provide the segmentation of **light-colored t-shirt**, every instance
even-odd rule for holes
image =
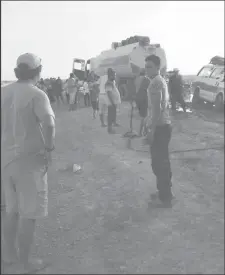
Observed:
[[[67,82],[67,90],[69,94],[76,93],[77,91],[76,81],[72,78],[69,78]]]
[[[108,95],[108,91],[110,93],[113,101],[115,105],[117,105],[121,103],[120,93],[119,92],[116,86],[115,81],[110,81],[108,80],[105,85],[106,94]],[[108,105],[111,105],[111,102],[108,97]]]
[[[104,95],[102,94],[106,95],[105,86],[106,83],[108,79],[108,76],[106,75],[102,76],[101,75],[99,82],[100,95]]]
[[[169,110],[169,96],[167,84],[165,80],[161,75],[158,75],[151,80],[150,79],[150,84],[148,88],[148,101],[149,113],[149,117],[152,121],[154,115],[157,111],[156,108],[160,108],[160,116],[157,122],[157,126],[158,125],[170,124],[171,122]],[[160,105],[157,104],[158,93],[161,93],[161,98]]]
[[[16,82],[2,88],[1,97],[1,121],[2,131],[1,129],[2,167],[3,167],[13,161],[30,155],[34,155],[41,151],[45,148],[44,139],[42,132],[42,122],[46,115],[49,115],[55,118],[48,96],[43,91],[31,84]]]
[[[89,94],[89,86],[87,82],[84,82],[83,86],[84,88],[84,94]]]

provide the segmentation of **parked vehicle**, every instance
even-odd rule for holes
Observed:
[[[192,103],[194,107],[202,101],[204,101],[213,104],[218,111],[223,110],[225,101],[224,96],[224,63],[225,59],[223,57],[215,56],[210,61],[210,63],[206,65],[200,70],[195,79],[192,83],[192,90],[193,94]]]

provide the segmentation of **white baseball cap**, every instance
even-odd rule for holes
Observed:
[[[17,60],[17,67],[21,64],[25,64],[31,69],[35,69],[41,66],[41,59],[37,56],[31,53],[27,53],[20,55]]]

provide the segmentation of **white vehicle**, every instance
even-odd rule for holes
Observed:
[[[149,37],[141,37],[136,36],[128,39],[129,41],[125,44],[123,40],[121,43],[112,43],[111,49],[104,51],[97,56],[88,60],[85,67],[86,77],[92,72],[99,76],[102,76],[106,74],[108,68],[111,68],[115,70],[117,77],[117,82],[119,89],[122,84],[126,83],[127,79],[134,78],[140,73],[141,69],[145,68],[145,58],[150,55],[154,54],[160,57],[161,61],[161,74],[164,75],[166,74],[167,66],[167,62],[165,52],[160,46],[159,44],[149,44]]]
[[[192,89],[193,95],[192,102],[193,104],[197,104],[201,102],[201,101],[205,101],[214,105],[217,110],[222,110],[224,106],[224,100],[225,102],[224,95],[224,58],[222,57],[216,56],[211,59],[210,63],[206,65],[200,70],[195,79],[192,83]]]

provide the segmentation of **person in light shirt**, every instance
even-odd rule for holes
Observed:
[[[108,108],[108,100],[105,88],[105,83],[107,82],[108,78],[107,74],[105,75],[100,76],[99,83],[99,91],[100,89],[99,96],[99,116],[102,128],[103,127],[107,127],[107,125],[105,123],[105,116],[107,112]]]
[[[152,203],[160,207],[168,207],[172,206],[172,200],[174,197],[172,193],[172,181],[171,183],[172,176],[169,153],[169,143],[171,139],[171,135],[172,131],[170,115],[169,108],[169,95],[167,85],[165,80],[160,74],[160,63],[161,61],[159,57],[155,55],[151,55],[146,58],[145,63],[146,74],[150,79],[150,84],[148,88],[148,101],[149,115],[146,120],[146,126],[148,130],[147,137],[148,142],[150,146],[150,150],[152,162],[152,170],[156,177],[158,191],[154,194],[151,195]]]
[[[88,81],[84,81],[83,87],[84,89],[84,104],[86,107],[90,106],[90,95],[89,86],[87,82]]]
[[[15,274],[16,271],[22,274],[30,274],[44,267],[44,262],[39,259],[30,259],[30,251],[33,240],[35,230],[36,220],[47,216],[48,212],[48,193],[47,172],[52,160],[51,153],[54,149],[55,129],[55,116],[48,97],[45,92],[39,89],[36,85],[39,80],[42,67],[40,58],[30,52],[19,56],[15,70],[17,81],[7,86],[2,88],[1,97],[1,171],[2,183],[4,187],[6,210],[5,217],[3,221],[3,249],[4,253],[3,258],[4,263],[10,265],[7,273]]]
[[[115,124],[116,124],[116,120],[117,110],[118,105],[122,103],[121,102],[120,94],[116,86],[115,80],[116,78],[116,74],[114,70],[110,68],[109,68],[107,72],[108,78],[105,85],[105,89],[107,97],[108,113],[108,133],[111,134],[115,133],[115,132],[112,128],[114,123]]]
[[[67,82],[67,89],[69,96],[69,111],[73,111],[75,108],[75,103],[77,90],[77,86],[76,82],[77,82],[74,78],[74,77],[73,73],[71,73],[69,78]]]

